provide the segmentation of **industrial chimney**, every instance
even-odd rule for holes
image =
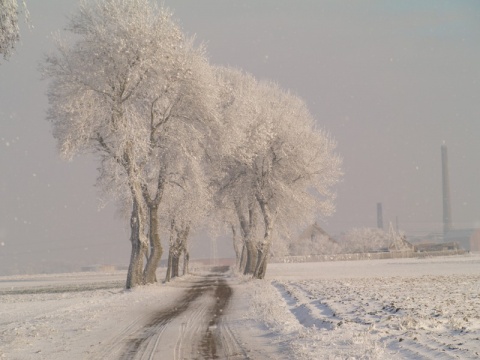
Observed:
[[[382,203],[377,203],[377,226],[379,229],[383,229],[383,216]]]
[[[449,175],[448,166],[447,147],[444,143],[441,147],[442,169],[442,178],[443,200],[443,227],[444,235],[452,229],[451,205],[450,198],[450,192]]]

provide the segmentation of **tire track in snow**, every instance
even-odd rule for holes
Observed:
[[[335,314],[328,306],[321,304],[321,302],[317,300],[312,301],[313,297],[309,296],[306,296],[305,291],[297,286],[290,286],[277,282],[272,283],[285,301],[290,311],[297,319],[302,326],[309,328],[314,327],[318,329],[333,330],[335,326],[334,322],[339,322],[341,319],[336,318]]]
[[[219,327],[219,333],[221,334],[220,339],[222,348],[224,349],[224,353],[228,355],[226,358],[231,360],[248,359],[250,358],[247,353],[247,350],[241,345],[236,336],[231,328],[228,324],[228,320],[224,321],[221,321]]]
[[[219,336],[218,332],[219,328],[218,327],[220,318],[227,307],[229,303],[232,293],[231,287],[226,284],[225,280],[219,278],[219,280],[214,293],[215,304],[209,315],[210,319],[207,330],[202,339],[201,343],[202,355],[206,358],[210,358],[214,359],[217,358],[217,351],[218,353],[217,344],[221,345],[223,341],[218,341]]]
[[[248,358],[231,331],[221,320],[228,305],[233,292],[222,274],[214,273],[201,278],[192,285],[177,302],[175,306],[157,311],[146,323],[141,329],[128,336],[128,328],[117,339],[112,346],[127,342],[119,359],[121,360],[134,359],[143,360],[164,359],[168,358],[173,360],[188,359],[243,359]],[[215,271],[225,271],[229,268],[222,268]]]
[[[128,342],[123,354],[120,358],[121,360],[140,359],[147,359],[152,358],[159,348],[159,343],[167,325],[174,319],[177,318],[188,309],[193,302],[203,294],[202,290],[209,287],[208,281],[202,281],[190,287],[179,301],[176,306],[172,308],[162,309],[152,316],[150,320],[139,333],[135,334]]]
[[[428,340],[422,339],[421,341],[406,339],[401,342],[395,341],[387,341],[387,343],[390,343],[390,348],[396,350],[402,357],[415,359],[422,360],[449,360],[453,359],[464,358],[463,356],[456,355],[452,355],[446,352],[447,348],[443,343],[443,345],[439,342],[432,339]]]
[[[176,325],[180,328],[180,333],[176,342],[173,357],[174,360],[187,358],[198,353],[199,343],[198,335],[204,332],[207,327],[207,322],[208,310],[211,305],[211,299],[199,299],[199,300],[191,304],[188,312],[184,314],[182,319],[178,319],[180,324]],[[203,296],[211,297],[212,290],[208,288],[208,293]]]
[[[342,286],[343,294],[337,294],[335,301],[331,297],[327,303],[323,304],[322,295],[326,291],[332,295],[332,290],[311,283],[293,282],[274,284],[300,322],[308,325],[311,319],[303,319],[295,314],[293,310],[297,310],[301,314],[309,314],[315,317],[313,311],[308,312],[308,305],[319,303],[330,309],[338,319],[342,320],[343,326],[349,326],[358,330],[368,332],[387,348],[402,358],[429,359],[441,359],[446,360],[458,358],[467,359],[478,358],[478,353],[474,354],[467,349],[462,347],[463,343],[468,342],[467,338],[476,336],[474,332],[465,332],[457,331],[459,335],[442,339],[442,335],[421,326],[421,317],[418,325],[409,325],[408,322],[410,318],[416,319],[417,309],[407,302],[408,298],[395,297],[394,293],[389,295],[379,292],[382,288],[374,289],[353,286]],[[305,311],[300,311],[301,306],[306,307]],[[311,286],[322,291],[311,290]],[[359,289],[368,289],[368,291],[363,290],[359,294]],[[335,306],[341,301],[341,306]],[[337,283],[337,287],[342,285]]]
[[[113,359],[121,356],[122,350],[120,345],[127,341],[131,335],[143,326],[141,324],[145,321],[145,317],[141,317],[136,319],[132,321],[119,332],[114,335],[110,340],[105,341],[106,347],[102,350],[101,355],[95,353],[90,359],[92,360],[100,358],[105,359]]]

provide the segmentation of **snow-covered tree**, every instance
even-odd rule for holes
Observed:
[[[177,186],[183,182],[195,183],[202,182],[203,170],[201,165],[204,154],[204,148],[215,141],[212,135],[216,133],[216,89],[212,70],[204,55],[203,48],[194,48],[192,40],[185,40],[178,50],[174,61],[175,65],[160,83],[157,79],[148,86],[143,98],[146,104],[144,117],[149,119],[149,144],[151,151],[149,155],[150,160],[142,168],[144,173],[143,198],[148,209],[150,240],[150,255],[148,259],[144,274],[145,282],[150,283],[155,281],[155,272],[162,253],[162,249],[158,233],[158,224],[159,208],[166,185],[171,184]],[[193,220],[195,215],[190,214]],[[189,199],[185,201],[194,201]]]
[[[332,189],[341,176],[340,159],[334,152],[336,144],[327,133],[316,128],[314,121],[303,101],[297,97],[281,89],[275,84],[267,82],[258,82],[251,76],[227,69],[220,70],[226,87],[231,89],[229,97],[224,95],[224,104],[222,113],[224,121],[233,127],[232,135],[233,153],[221,159],[222,178],[218,185],[221,199],[229,199],[234,205],[244,240],[247,257],[244,273],[252,273],[255,277],[264,278],[268,256],[273,240],[274,229],[300,224],[309,224],[318,215],[328,216],[334,209],[333,202],[335,195]],[[259,216],[263,224],[263,233],[260,239],[254,241],[255,226],[258,222]]]
[[[202,161],[202,142],[192,136],[189,151],[185,151],[184,146],[170,146],[168,160],[163,161],[166,182],[164,199],[160,205],[159,214],[162,227],[166,232],[168,228],[169,251],[166,281],[179,275],[180,258],[183,254],[184,261],[184,271],[187,271],[189,255],[189,239],[204,226],[205,220],[211,208],[211,197],[207,184],[207,179],[204,172],[205,168]],[[176,139],[181,137],[172,137]]]
[[[288,245],[288,255],[320,255],[335,254],[341,252],[341,246],[332,238],[316,223],[309,226],[297,237],[295,241],[291,241]]]
[[[212,157],[215,164],[212,173],[212,183],[216,190],[215,202],[222,219],[233,229],[234,241],[234,247],[236,250],[238,268],[245,273],[253,273],[257,255],[256,246],[259,218],[259,211],[249,182],[244,179],[248,174],[254,154],[260,152],[268,134],[266,130],[256,118],[258,116],[257,107],[256,91],[258,86],[254,77],[239,70],[219,67],[216,71],[221,93],[220,111],[224,127],[229,130],[224,135],[224,144],[223,151],[214,153]]]
[[[262,153],[258,153],[252,165],[255,196],[262,212],[265,230],[264,237],[258,250],[259,257],[254,276],[264,278],[267,258],[272,242],[273,229],[277,221],[280,225],[286,224],[311,222],[316,216],[329,216],[334,210],[333,201],[335,197],[332,187],[337,183],[341,175],[340,165],[342,160],[334,153],[336,144],[324,131],[316,129],[314,121],[303,101],[294,95],[285,92],[273,84],[264,84],[261,89],[263,94],[260,98],[262,108],[261,119],[270,126],[272,135],[269,139]]]
[[[168,282],[172,279],[179,276],[179,270],[181,255],[184,254],[185,256],[185,261],[189,257],[187,248],[188,246],[187,242],[190,234],[190,225],[185,222],[178,223],[174,218],[171,221],[170,233],[169,246],[169,251],[168,255],[166,276],[165,281]]]
[[[57,41],[58,53],[46,58],[45,75],[52,79],[49,92],[50,107],[49,115],[62,155],[69,158],[78,153],[93,151],[101,157],[101,182],[117,197],[131,204],[131,232],[132,252],[126,288],[155,280],[155,271],[162,253],[158,227],[158,210],[167,183],[182,174],[173,173],[164,165],[173,160],[168,156],[173,153],[165,147],[172,144],[190,154],[189,145],[206,136],[214,119],[215,93],[213,77],[202,49],[194,48],[192,40],[186,38],[172,19],[171,13],[145,0],[108,0],[91,2],[82,1],[79,10],[71,19],[67,28],[73,35],[72,39]],[[144,269],[143,258],[147,256],[147,263]]]
[[[12,53],[18,40],[20,39],[18,22],[19,12],[17,0],[0,0],[0,55],[2,55],[6,60]],[[28,18],[28,12],[24,1],[22,1],[25,17]]]
[[[341,244],[345,253],[362,253],[382,250],[388,248],[390,241],[390,235],[382,229],[376,228],[354,228],[346,233],[341,239]]]

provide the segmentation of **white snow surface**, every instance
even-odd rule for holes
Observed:
[[[224,313],[222,327],[243,352],[232,358],[270,359],[477,359],[480,355],[480,254],[471,254],[464,256],[433,258],[287,264],[270,264],[267,271],[267,279],[251,281],[240,275],[226,278],[233,290],[233,297]],[[122,271],[111,274],[89,273],[0,277],[0,359],[118,359],[126,342],[146,324],[154,312],[174,306],[196,275],[177,279],[171,283],[140,287],[128,292],[123,289],[126,274]],[[179,334],[171,329],[162,336],[172,337],[172,343],[179,342],[173,338]],[[156,357],[162,359],[176,358],[172,352],[167,356]],[[158,278],[164,278],[161,269]],[[180,327],[186,322],[177,321]]]

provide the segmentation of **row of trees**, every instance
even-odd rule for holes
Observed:
[[[388,248],[392,241],[392,235],[380,228],[354,228],[339,237],[339,243],[342,245],[343,253],[363,253],[380,251],[384,251]]]
[[[311,236],[302,236],[296,241],[287,243],[284,247],[282,255],[304,256],[309,255],[319,255],[342,254],[362,253],[386,251],[392,243],[392,234],[381,229],[377,228],[367,228],[354,228],[345,233],[343,233],[334,239],[325,233],[316,233]]]
[[[204,46],[195,46],[193,39],[185,36],[173,20],[170,12],[145,0],[107,0],[92,2],[82,1],[76,14],[71,18],[67,28],[71,37],[56,40],[57,52],[46,58],[43,69],[45,77],[50,79],[48,117],[53,125],[53,134],[58,141],[60,153],[68,159],[79,153],[94,152],[100,161],[98,184],[103,191],[117,201],[122,209],[129,211],[132,249],[126,287],[155,282],[155,272],[163,252],[160,237],[169,238],[169,255],[167,279],[178,274],[179,259],[182,254],[188,260],[187,239],[205,223],[226,224],[232,231],[240,270],[261,279],[265,274],[268,255],[274,238],[296,222],[308,222],[317,214],[329,215],[333,210],[334,194],[331,189],[341,175],[339,157],[334,154],[335,143],[323,130],[318,130],[303,101],[272,83],[259,81],[241,71],[211,66],[206,59]]]

